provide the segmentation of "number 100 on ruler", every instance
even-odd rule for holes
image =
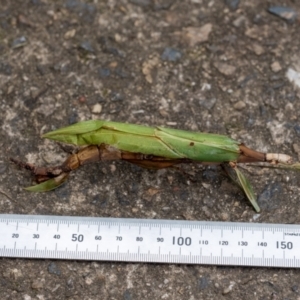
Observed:
[[[95,218],[83,217],[16,215],[0,215],[0,257],[40,258],[109,261],[174,263],[224,265],[286,267],[300,268],[300,225],[265,224],[219,222],[184,221],[113,218]]]

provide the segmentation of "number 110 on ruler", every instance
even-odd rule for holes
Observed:
[[[176,263],[253,266],[288,267],[300,267],[300,225],[264,224],[217,222],[180,221],[164,220],[98,218],[53,216],[0,215],[0,257],[15,257],[90,260],[141,262]]]

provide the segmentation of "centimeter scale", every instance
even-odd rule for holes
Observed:
[[[85,260],[170,263],[223,265],[252,266],[300,268],[300,225],[267,224],[189,221],[135,219],[117,218],[72,217],[62,216],[19,215],[0,215],[0,257]]]

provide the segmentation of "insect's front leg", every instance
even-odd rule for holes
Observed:
[[[83,165],[100,161],[113,160],[118,160],[122,159],[122,152],[111,146],[104,144],[98,145],[91,145],[81,149],[76,153],[68,157],[66,161],[62,164],[61,168],[66,172],[72,171]]]
[[[100,146],[92,145],[81,149],[76,153],[70,155],[62,165],[51,167],[42,167],[36,166],[32,164],[22,162],[11,157],[10,160],[22,168],[29,170],[35,176],[35,181],[40,184],[27,188],[27,190],[32,191],[40,192],[47,191],[51,190],[59,186],[66,180],[68,176],[71,171],[75,170],[81,166],[89,163],[96,162],[104,160],[118,160],[122,159],[122,152],[112,147],[107,145],[101,144]]]
[[[62,166],[46,167],[42,167],[36,166],[33,164],[23,162],[14,158],[10,158],[10,162],[11,161],[20,167],[30,171],[35,177],[36,182],[40,183],[45,181],[49,179],[50,178],[56,177],[62,174],[63,170]]]

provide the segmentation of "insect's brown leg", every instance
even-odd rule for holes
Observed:
[[[196,163],[203,164],[200,162],[196,162],[191,160],[185,159],[171,159],[149,155],[145,155],[134,153],[122,153],[122,159],[129,162],[144,168],[150,169],[154,169],[173,168],[181,172],[187,176],[188,176],[190,180],[194,182],[195,181],[191,176],[191,175],[178,166],[177,165],[181,163],[191,163],[195,164]]]
[[[103,160],[116,160],[121,159],[121,153],[120,151],[106,145],[99,145],[101,146],[92,145],[79,150],[77,153],[70,155],[62,165],[51,167],[39,167],[29,163],[25,163],[14,158],[10,158],[10,160],[22,168],[29,170],[35,177],[36,182],[40,183],[56,177],[64,173],[68,173],[76,169],[82,165]]]
[[[167,168],[183,162],[183,160],[181,159],[172,159],[161,157],[150,155],[145,155],[137,153],[122,152],[122,160],[124,160],[142,167],[150,169],[158,169]]]
[[[36,181],[40,183],[41,182],[45,181],[51,178],[59,176],[63,171],[61,167],[62,166],[50,167],[39,167],[29,163],[25,163],[16,159],[12,158],[10,158],[10,162],[11,161],[20,167],[30,171],[35,177]]]

